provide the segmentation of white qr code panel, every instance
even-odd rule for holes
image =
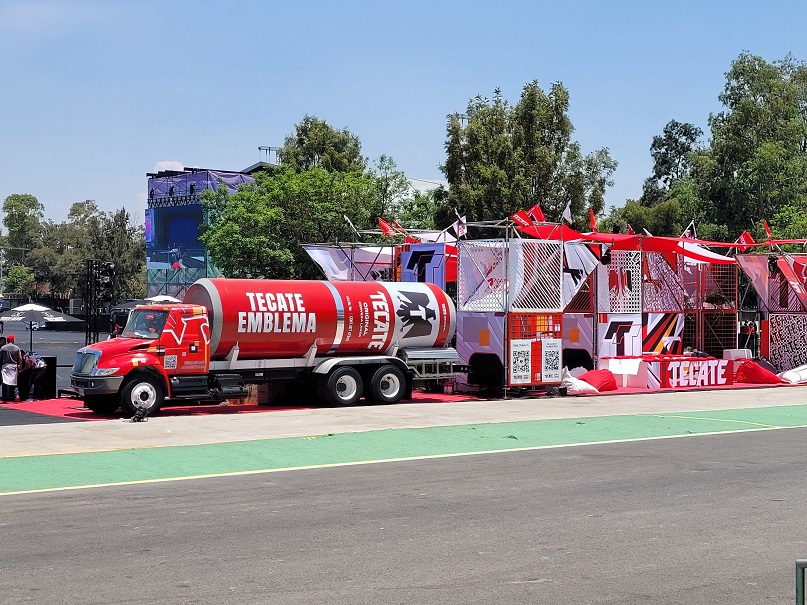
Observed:
[[[514,385],[518,384],[525,385],[531,384],[532,344],[531,340],[510,340],[510,361],[509,365],[510,373],[510,384]]]
[[[177,369],[177,359],[178,359],[177,355],[166,355],[164,358],[163,367],[166,369]]]
[[[542,355],[541,364],[543,380],[544,383],[561,382],[561,370],[562,364],[561,355],[562,339],[544,339],[541,341],[542,347]]]

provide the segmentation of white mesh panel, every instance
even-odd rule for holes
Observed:
[[[507,310],[507,296],[508,286],[506,244],[503,240],[460,240],[458,244],[457,294],[459,311],[484,311],[503,312]]]
[[[562,242],[534,240],[511,240],[510,245],[510,257],[508,266],[510,278],[510,312],[561,312],[563,308],[561,283],[563,263],[563,251]]]
[[[611,264],[597,268],[597,277],[598,313],[642,313],[641,301],[641,253],[637,251],[617,251],[611,250]]]

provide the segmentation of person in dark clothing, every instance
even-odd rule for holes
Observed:
[[[7,335],[7,343],[0,348],[0,371],[2,374],[2,401],[7,402],[15,400],[15,392],[17,388],[18,373],[21,365],[22,357],[20,348],[15,343],[15,338],[13,334]]]
[[[32,351],[30,351],[23,356],[23,366],[19,374],[18,385],[21,400],[34,401],[38,400],[42,398],[42,392],[41,380],[45,373],[46,367],[46,363],[39,355]]]

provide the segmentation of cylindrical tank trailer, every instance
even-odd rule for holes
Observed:
[[[370,355],[389,354],[397,348],[443,347],[450,342],[456,329],[456,309],[451,299],[438,287],[430,283],[389,282],[341,282],[294,280],[200,279],[188,289],[183,302],[207,307],[209,316],[211,360],[221,360],[238,344],[240,359],[287,358],[303,356],[316,344],[316,356],[365,354]]]

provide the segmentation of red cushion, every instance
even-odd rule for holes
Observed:
[[[601,392],[615,390],[617,390],[616,380],[613,373],[607,369],[600,369],[598,370],[591,370],[579,376],[578,378],[597,388]]]
[[[736,371],[735,378],[735,383],[770,384],[781,384],[781,380],[778,376],[751,360],[743,360]]]

